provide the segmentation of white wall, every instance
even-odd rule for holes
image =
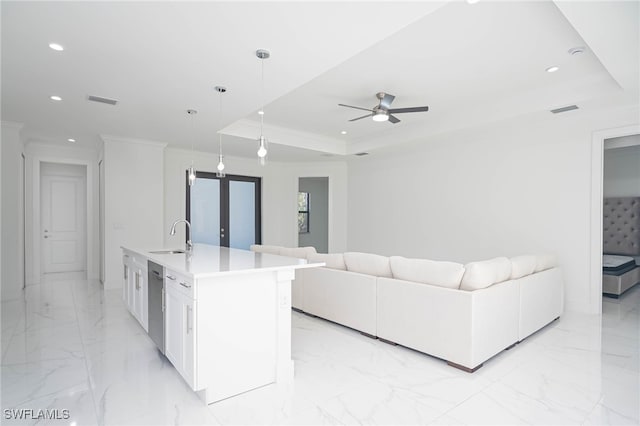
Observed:
[[[229,157],[225,157],[226,172],[230,174],[262,177],[262,243],[292,247],[297,246],[297,202],[298,178],[302,176],[328,176],[330,184],[329,193],[330,212],[329,223],[329,250],[334,251],[344,251],[346,247],[347,195],[346,181],[347,175],[346,162],[324,162],[291,164],[268,161],[266,166],[260,166],[258,160]],[[169,236],[170,225],[177,219],[184,219],[186,211],[186,200],[185,171],[189,166],[193,157],[195,169],[202,171],[214,172],[219,158],[216,154],[197,152],[193,156],[189,150],[167,148],[165,154],[165,218],[162,233],[167,247],[181,247],[185,240],[184,227],[178,228],[175,236]]]
[[[105,210],[104,215],[105,227],[104,231],[105,245],[105,288],[118,288],[122,286],[122,255],[121,246],[137,247],[148,249],[163,246],[163,209],[164,203],[163,184],[164,144],[103,136],[104,145],[102,155],[104,167]]]
[[[1,127],[0,147],[1,155],[1,196],[2,200],[1,213],[1,225],[2,231],[1,246],[1,300],[9,300],[19,297],[23,284],[23,280],[21,274],[22,254],[20,249],[22,245],[22,232],[20,228],[21,202],[21,155],[23,151],[23,147],[20,137],[21,124],[2,122]]]
[[[640,145],[635,145],[622,148],[609,149],[605,149],[604,154],[604,182],[603,191],[605,197],[623,197],[640,196]]]
[[[582,111],[555,116],[545,113],[531,119],[517,119],[435,137],[408,145],[398,145],[394,150],[378,151],[367,157],[353,158],[349,165],[348,250],[468,262],[492,257],[545,252],[556,254],[564,271],[567,309],[590,311],[590,256],[591,138],[594,130],[638,123],[637,106],[606,111]]]
[[[25,216],[26,232],[26,275],[27,285],[40,283],[41,266],[40,261],[40,163],[53,163],[81,165],[86,167],[87,189],[87,266],[88,278],[93,279],[97,278],[98,264],[98,244],[99,240],[97,219],[98,205],[98,180],[96,163],[97,157],[97,150],[73,145],[64,146],[35,142],[30,142],[25,145],[26,163],[26,212]]]
[[[314,246],[319,253],[328,253],[328,178],[318,177],[304,177],[299,179],[299,192],[304,192],[309,193],[309,232],[305,233],[299,233],[298,238],[299,247],[310,246]]]

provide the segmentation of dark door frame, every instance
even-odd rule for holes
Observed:
[[[241,175],[225,175],[225,177],[218,177],[216,173],[208,172],[196,171],[196,178],[211,179],[215,179],[220,181],[220,226],[224,230],[224,234],[220,239],[220,246],[229,247],[230,238],[229,227],[229,181],[238,181],[251,182],[255,183],[255,244],[261,244],[262,240],[261,227],[261,178]],[[186,220],[190,221],[190,202],[191,198],[188,174],[188,169],[185,172],[186,198]],[[185,236],[186,240],[190,239],[190,229],[187,228]]]

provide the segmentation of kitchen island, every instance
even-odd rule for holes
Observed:
[[[145,250],[123,247],[124,280],[123,299],[133,315],[150,334],[153,330],[152,318],[161,318],[164,337],[161,349],[190,387],[209,404],[272,383],[290,383],[293,377],[293,362],[291,358],[291,282],[294,278],[296,269],[323,266],[323,263],[309,263],[301,259],[195,243],[192,252],[188,253],[165,250]],[[146,265],[149,261],[162,266],[163,275],[162,302],[155,305],[149,303],[151,294],[147,277],[153,278]]]

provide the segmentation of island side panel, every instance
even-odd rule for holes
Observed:
[[[272,383],[276,381],[278,346],[278,326],[277,295],[278,285],[276,271],[221,276],[212,278],[197,279],[197,317],[196,360],[197,390],[206,389],[206,402],[211,403]]]
[[[294,375],[294,363],[291,357],[291,293],[291,282],[295,277],[295,269],[286,269],[277,271],[277,356],[276,379],[277,383],[283,385],[287,385],[292,383]]]

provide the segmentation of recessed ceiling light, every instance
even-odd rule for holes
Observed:
[[[61,101],[62,99],[61,97],[56,95],[52,95],[51,97],[50,95],[50,99],[56,101]]]
[[[61,45],[56,43],[50,43],[49,46],[52,50],[59,51],[63,51],[64,49],[65,48]]]
[[[555,72],[559,70],[559,67],[557,66],[552,66],[548,68],[547,67],[546,72],[551,73]]]
[[[263,110],[259,110],[258,113],[260,115],[264,115],[264,111]]]
[[[347,134],[347,131],[343,130],[344,131],[341,131],[342,136],[343,135]]]
[[[73,143],[77,142],[76,141],[76,140],[72,138],[68,138],[67,141]]]
[[[481,0],[467,0],[465,1],[469,4],[475,4],[479,2]]]

